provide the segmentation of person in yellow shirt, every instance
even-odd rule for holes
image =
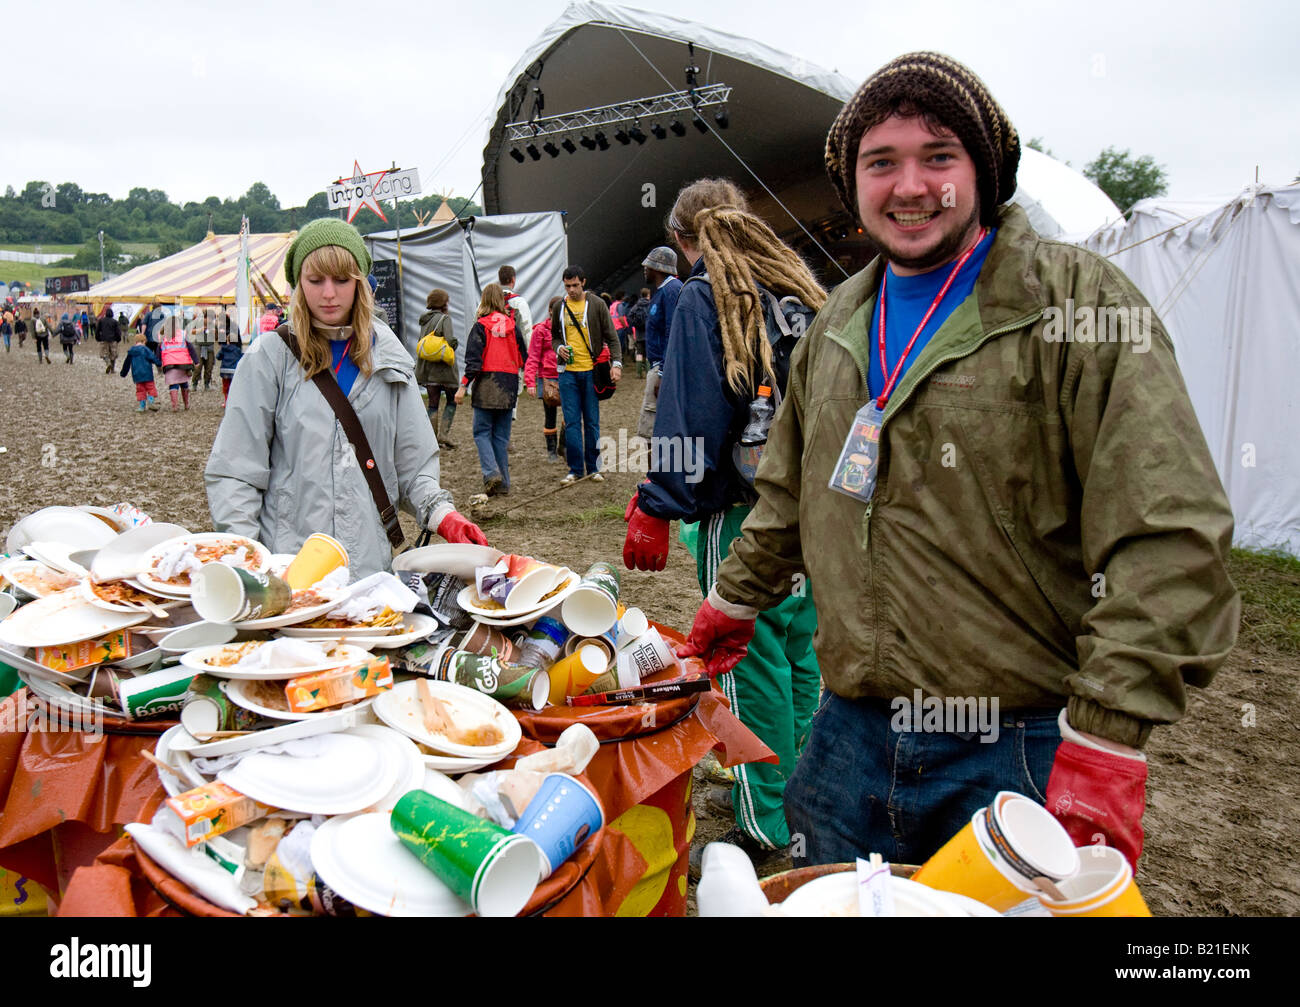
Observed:
[[[597,298],[589,298],[585,289],[586,277],[581,267],[572,264],[562,273],[566,296],[551,311],[551,327],[557,360],[561,368],[559,379],[565,426],[565,453],[569,471],[561,482],[568,484],[588,474],[595,481],[604,481],[599,469],[599,408],[594,379],[595,362],[604,347],[609,347],[612,379],[616,385],[622,374],[622,354],[607,306]]]

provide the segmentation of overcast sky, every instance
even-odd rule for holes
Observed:
[[[96,2],[35,5],[7,18],[3,74],[14,101],[0,155],[0,182],[20,190],[28,180],[69,181],[122,199],[132,186],[162,189],[175,201],[237,196],[263,180],[286,206],[298,205],[359,162],[365,172],[397,164],[421,169],[423,189],[470,196],[479,183],[483,146],[505,76],[540,32],[564,11],[564,0],[501,0],[472,4],[365,4],[334,1]],[[1300,6],[1291,0],[1226,3],[1190,0],[1177,5],[1131,0],[1080,2],[838,2],[834,0],[654,0],[636,4],[751,38],[859,81],[892,56],[921,47],[948,52],[981,75],[1026,139],[1039,135],[1058,157],[1080,168],[1108,144],[1152,156],[1168,169],[1172,197],[1233,193],[1255,179],[1284,185],[1300,174]]]

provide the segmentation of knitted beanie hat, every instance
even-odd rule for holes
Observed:
[[[362,275],[367,275],[371,269],[371,258],[359,233],[354,226],[339,219],[330,217],[313,220],[301,228],[289,248],[285,260],[285,271],[289,284],[296,287],[303,262],[314,250],[329,245],[337,245],[351,253],[357,264]]]
[[[964,65],[940,53],[916,52],[897,57],[868,78],[839,112],[826,138],[825,161],[828,174],[845,208],[857,217],[856,171],[858,150],[863,134],[899,110],[926,114],[955,133],[975,165],[982,224],[996,223],[996,208],[1014,195],[1021,146],[1017,132],[981,80]]]

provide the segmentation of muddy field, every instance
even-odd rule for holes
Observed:
[[[1156,731],[1151,742],[1146,849],[1139,881],[1156,915],[1299,915],[1300,891],[1295,865],[1297,787],[1300,660],[1240,646],[1210,689],[1191,691],[1188,714],[1178,726]],[[109,504],[128,500],[155,516],[201,531],[210,528],[201,472],[222,415],[220,388],[193,393],[190,411],[135,414],[131,381],[106,373],[93,348],[67,366],[56,347],[51,365],[38,365],[31,342],[0,359],[0,535],[24,514],[50,504]],[[442,480],[498,548],[557,560],[578,569],[599,558],[621,563],[624,507],[639,478],[635,471],[613,471],[602,485],[586,481],[560,489],[565,466],[546,462],[540,403],[524,397],[515,427],[511,495],[471,511],[465,504],[481,487],[468,404],[458,414],[451,434],[459,449],[442,453]],[[665,573],[624,572],[622,594],[660,622],[687,630],[700,600],[692,557],[676,541]],[[634,431],[643,386],[633,373],[602,410],[602,433],[617,439],[621,428]],[[730,824],[706,816],[703,779],[697,779],[698,838],[716,837]],[[789,865],[776,858],[763,865],[765,874]],[[407,518],[408,540],[415,534]]]

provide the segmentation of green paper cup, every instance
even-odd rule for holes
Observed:
[[[537,886],[543,866],[540,850],[532,841],[508,831],[421,790],[412,790],[402,797],[391,812],[390,826],[401,843],[480,916],[515,916],[527,903]]]
[[[478,690],[508,707],[535,711],[544,708],[551,688],[548,672],[539,668],[506,663],[497,657],[480,655],[465,651],[454,651],[439,665],[438,678]]]
[[[218,623],[231,623],[271,617],[282,613],[290,605],[292,594],[289,585],[283,579],[267,572],[254,572],[220,563],[208,563],[192,576],[191,605],[203,620]]]

